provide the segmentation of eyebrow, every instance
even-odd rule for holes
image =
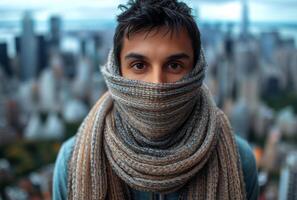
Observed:
[[[170,60],[186,59],[190,59],[190,56],[188,54],[184,53],[179,53],[171,55],[165,59]],[[135,53],[130,53],[125,56],[126,61],[128,59],[133,59],[145,60],[149,59],[145,56],[141,54]]]
[[[174,54],[168,57],[167,56],[167,60],[173,60],[186,59],[190,59],[190,56],[185,53],[176,53],[178,54]]]
[[[147,57],[143,55],[136,53],[130,53],[125,56],[126,61],[128,59],[136,59],[143,60],[147,59]]]

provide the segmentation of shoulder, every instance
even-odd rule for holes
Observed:
[[[71,137],[63,143],[59,151],[55,164],[53,176],[53,198],[54,200],[58,200],[67,199],[67,180],[68,170],[67,172],[68,166],[68,162],[70,158],[75,142],[75,137]]]
[[[70,155],[72,151],[75,144],[75,136],[74,136],[70,138],[64,142],[63,143],[60,150],[59,154],[62,153],[64,157],[69,159],[70,157]]]
[[[252,200],[257,199],[259,191],[258,180],[258,176],[255,158],[252,150],[250,146],[247,141],[240,137],[236,135],[235,138],[239,154],[243,172],[246,189],[247,195],[247,199]]]
[[[255,166],[255,159],[253,153],[253,152],[250,146],[246,140],[237,135],[235,137],[236,144],[240,155],[241,161],[243,166],[246,167],[250,166],[251,168],[254,164]]]

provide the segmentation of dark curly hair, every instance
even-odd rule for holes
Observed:
[[[168,27],[168,32],[172,33],[179,30],[181,28],[186,28],[187,31],[191,40],[194,52],[194,63],[196,63],[200,52],[201,43],[199,30],[194,18],[191,14],[191,9],[184,2],[180,2],[176,0],[129,0],[127,5],[119,5],[119,9],[123,12],[117,16],[117,22],[118,22],[113,40],[114,52],[114,58],[117,65],[120,66],[120,53],[122,49],[123,41],[124,36],[130,37],[131,34],[141,31],[145,30],[149,33],[152,30],[159,27],[164,26]]]

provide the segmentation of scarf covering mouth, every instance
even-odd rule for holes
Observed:
[[[132,199],[129,187],[137,190],[162,193],[168,193],[181,190],[179,199],[205,199],[209,200],[220,199],[224,200],[231,199],[241,200],[246,199],[245,188],[239,155],[228,119],[216,106],[210,93],[203,81],[206,64],[202,49],[197,63],[190,73],[177,82],[158,84],[126,79],[120,75],[119,70],[113,59],[113,52],[111,49],[107,64],[103,66],[101,70],[109,90],[96,103],[82,123],[76,135],[76,141],[69,164],[68,175],[68,199],[80,199],[101,200],[110,199],[115,200]]]

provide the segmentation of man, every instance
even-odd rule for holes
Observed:
[[[101,68],[109,91],[101,97],[92,109],[80,127],[77,134],[63,145],[57,158],[54,175],[53,195],[54,199],[159,199],[173,200],[182,199],[257,199],[258,191],[257,174],[254,157],[250,148],[246,142],[239,138],[234,136],[228,121],[224,114],[216,106],[208,89],[203,83],[204,73],[206,65],[201,47],[199,30],[191,14],[190,8],[184,3],[173,0],[137,0],[129,1],[127,7],[121,6],[124,10],[118,17],[118,23],[114,37],[114,45],[106,65]]]

